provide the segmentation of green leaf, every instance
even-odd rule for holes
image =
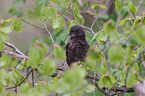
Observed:
[[[115,63],[116,64],[122,63],[121,62],[123,58],[123,53],[121,52],[123,52],[122,48],[121,48],[117,46],[111,46],[113,47],[109,48],[108,53],[108,57],[110,60],[110,61]]]
[[[59,44],[54,44],[53,52],[55,56],[56,56],[58,60],[65,60],[66,57],[64,52],[63,48],[58,45]]]
[[[70,20],[68,24],[68,28],[67,32],[69,32],[71,27],[74,25],[77,25],[79,23],[74,20]]]
[[[116,31],[115,28],[116,30],[115,25],[115,23],[111,20],[110,20],[104,24],[103,29],[105,33],[108,33]]]
[[[116,79],[111,75],[105,76],[107,75],[102,75],[104,76],[101,76],[98,82],[100,84],[98,84],[100,88],[106,87],[106,85],[108,89],[111,89],[116,82]]]
[[[2,68],[6,68],[10,66],[12,60],[9,56],[8,54],[3,54],[0,61],[0,67]]]
[[[41,48],[33,47],[35,48],[31,48],[29,51],[29,60],[28,58],[27,64],[28,64],[33,68],[37,68],[39,63],[40,65],[42,62],[42,60],[45,54],[43,52]]]
[[[5,19],[4,21],[6,24],[10,22],[10,20],[11,22],[13,18],[9,18],[11,19]]]
[[[60,18],[55,18],[51,20],[51,24],[54,29],[61,29],[61,27],[65,25],[65,22],[62,16],[58,17]]]
[[[145,39],[145,26],[140,26],[142,27],[139,27],[135,33],[134,34],[134,35],[138,41],[144,45],[145,47],[145,41],[144,43]]]
[[[1,34],[0,36],[0,51],[3,50],[5,45],[1,37]]]
[[[122,12],[121,11],[123,7],[123,3],[122,0],[116,0],[115,3],[115,7],[118,12]]]
[[[54,60],[51,58],[46,57],[43,61],[43,64],[40,66],[39,71],[41,73],[45,75],[52,75],[52,73],[54,73],[56,69],[56,64],[55,60]]]
[[[97,35],[97,40],[99,44],[103,44],[107,39],[107,34],[103,32],[99,32],[98,37]]]
[[[72,91],[73,92],[73,90],[74,90],[81,87],[82,86],[86,85],[87,84],[87,81],[84,79],[86,75],[86,71],[82,68],[78,66],[72,66],[72,68],[64,72],[64,74],[63,78],[59,79],[58,78],[58,82],[56,79],[54,83],[53,81],[53,83],[55,87],[56,92],[62,93],[68,91]],[[86,87],[88,86],[84,86]],[[74,93],[72,93],[74,94],[76,93]],[[77,95],[73,95],[75,96]]]
[[[4,92],[5,90],[4,86],[1,84],[0,85],[0,94]]]
[[[129,6],[129,10],[135,15],[137,11],[137,9],[130,0]]]
[[[41,11],[41,15],[43,18],[44,19],[53,19],[57,17],[56,14],[57,16],[57,11],[53,6],[48,4],[47,6],[42,7]]]
[[[138,26],[136,25],[138,24],[142,21],[139,19],[135,19],[133,26],[134,27]]]
[[[100,63],[99,72],[100,74],[104,74],[108,73],[108,70],[105,64],[103,62],[101,65]]]
[[[21,19],[16,17],[15,16],[12,20],[11,27],[13,29],[18,33],[19,33],[23,30],[24,26],[24,25]]]
[[[139,81],[135,79],[137,79],[134,73],[133,69],[131,69],[128,74],[127,81],[127,86],[128,88],[131,87]]]
[[[32,87],[30,83],[24,83],[21,88],[21,93],[25,93],[29,92],[30,88]]]
[[[99,8],[106,9],[106,6],[97,4],[95,4],[90,7],[93,9]]]
[[[80,25],[82,25],[84,22],[84,20],[81,14],[80,15],[79,7],[75,4],[71,5],[73,6],[72,9],[73,12],[76,20],[77,20]]]
[[[101,88],[105,87],[106,77],[104,74],[103,76],[101,76],[98,82],[98,86]]]
[[[139,68],[137,63],[136,62],[133,66],[133,67],[137,73],[138,71],[139,73]]]
[[[129,44],[125,50],[126,55],[126,59],[128,63],[131,63],[135,58],[133,55],[134,51],[133,53],[134,47],[134,45],[130,44]]]
[[[104,60],[102,52],[99,50],[102,50],[98,47],[94,46],[92,47],[91,47],[88,53],[88,57],[86,58],[85,63],[86,64],[89,69],[90,67],[90,71],[91,70],[99,71],[97,69],[97,63],[98,63],[103,60]]]
[[[8,27],[2,27],[0,28],[0,32],[2,32],[6,34],[9,34],[12,30],[10,26],[6,26]]]
[[[120,26],[124,25],[127,21],[130,21],[128,19],[125,19],[121,20],[121,21],[119,25]]]
[[[116,80],[112,75],[108,75],[107,80],[106,79],[107,84],[106,84],[109,90],[110,89],[111,89],[116,82]]]
[[[99,44],[103,44],[107,39],[107,34],[101,31],[99,32],[97,32],[94,36],[90,42],[91,43],[95,38]]]

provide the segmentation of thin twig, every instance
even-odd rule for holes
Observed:
[[[29,21],[25,21],[24,19],[21,19],[22,21],[32,26],[42,30],[45,30],[45,28],[40,27],[28,22]]]
[[[144,0],[140,0],[140,1],[137,7],[137,11],[139,9]]]
[[[81,24],[82,27],[87,29],[91,31],[93,35],[94,34],[95,35],[94,31],[90,28],[86,26],[82,25]]]
[[[132,37],[132,35],[131,35],[129,36],[128,36],[126,40],[123,42],[122,47],[128,40],[128,39]]]
[[[34,69],[32,69],[32,85],[34,88]]]
[[[99,17],[106,13],[111,6],[114,0],[112,0],[112,1],[106,10],[104,11],[100,14],[99,14],[98,18],[97,16],[96,18],[93,22],[91,26],[91,30],[92,29],[95,23]]]
[[[7,87],[5,87],[5,90],[15,88],[16,86],[20,86],[28,77],[31,73],[33,69],[30,69],[27,75],[20,83],[13,86]]]
[[[45,28],[45,29],[48,33],[51,39],[53,44],[54,44],[54,41],[52,36],[50,32],[47,28],[47,26],[45,22],[45,20],[43,20],[43,21]]]
[[[69,6],[67,7],[61,12],[59,16],[61,16],[65,11],[69,9]]]
[[[93,83],[95,86],[95,84],[96,72],[94,72],[94,78]],[[96,96],[95,93],[95,88],[93,94],[94,92],[94,96]]]
[[[133,51],[134,51],[142,44],[139,43],[134,49]]]

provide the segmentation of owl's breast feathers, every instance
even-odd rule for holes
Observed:
[[[83,62],[87,54],[88,48],[89,50],[89,46],[88,42],[85,41],[87,40],[80,40],[82,39],[79,40],[75,38],[75,39],[70,40],[66,46],[66,57],[68,58],[66,58],[68,65],[69,65],[75,62],[79,61]]]

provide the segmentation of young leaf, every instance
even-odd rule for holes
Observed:
[[[100,74],[104,74],[108,73],[108,70],[105,64],[103,62],[101,65],[100,63],[99,72]]]
[[[75,4],[71,5],[73,6],[72,9],[73,12],[76,20],[77,20],[80,25],[82,25],[84,22],[84,20],[81,14],[80,13],[78,6]]]
[[[29,58],[27,62],[27,64],[28,64],[33,68],[37,68],[39,63],[40,65],[42,63],[42,59],[44,55],[42,51],[41,52],[41,48],[33,47],[35,48],[31,48],[29,51]]]
[[[66,58],[63,48],[62,50],[62,46],[61,48],[58,44],[54,44],[53,52],[54,54],[58,59],[59,60],[64,60]]]
[[[103,44],[107,39],[107,34],[103,32],[99,32],[97,38],[96,38],[98,43],[101,44]]]
[[[106,9],[106,6],[97,4],[95,4],[90,7],[93,9],[99,8]]]
[[[110,20],[104,24],[103,27],[104,32],[107,33],[114,32],[115,30],[115,23],[111,20]]]
[[[131,69],[128,74],[127,81],[127,87],[131,87],[138,82],[137,78],[136,77],[133,69]]]
[[[107,84],[106,84],[108,88],[108,89],[112,88],[112,86],[116,83],[116,79],[111,75],[108,75],[107,80],[106,79]]]
[[[44,19],[53,19],[57,17],[56,14],[57,14],[57,10],[51,5],[46,6],[42,7],[41,11],[41,15],[43,18]]]
[[[19,33],[23,30],[24,26],[24,25],[21,19],[16,17],[15,16],[12,20],[11,27],[13,29],[18,33]]]
[[[127,21],[130,21],[128,19],[124,19],[120,21],[122,22],[119,23],[119,27],[120,26],[124,25]]]
[[[0,36],[0,51],[3,50],[5,45],[1,37],[1,34]]]
[[[10,66],[12,60],[8,54],[3,54],[0,61],[0,67],[2,68],[6,68]]]
[[[54,60],[50,58],[46,58],[43,60],[43,64],[40,66],[39,71],[40,72],[45,75],[52,75],[52,73],[54,73],[56,68],[56,64],[55,60]]]
[[[137,9],[130,0],[129,6],[129,10],[135,15],[137,11]]]
[[[123,58],[123,52],[122,54],[123,51],[120,47],[116,46],[111,46],[113,47],[109,48],[108,53],[108,58],[109,58],[111,62],[113,62],[117,64],[121,62]]]
[[[142,27],[139,27],[135,33],[134,34],[134,35],[138,41],[144,45],[145,45],[145,41],[144,43],[145,39],[145,31],[144,33],[145,29],[145,26],[140,26]]]
[[[122,0],[116,0],[115,3],[115,7],[118,12],[122,12],[121,11],[123,7],[123,3]]]
[[[139,19],[135,19],[133,26],[134,27],[138,26],[136,25],[138,24],[142,21],[138,18]]]

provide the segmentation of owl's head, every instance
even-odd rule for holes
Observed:
[[[75,25],[71,27],[69,33],[70,38],[73,39],[71,38],[76,38],[80,37],[81,38],[85,38],[85,32],[84,28],[79,25]]]

